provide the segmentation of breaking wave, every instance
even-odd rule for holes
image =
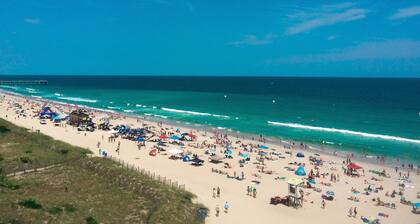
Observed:
[[[90,99],[86,98],[74,97],[58,97],[59,99],[72,101],[77,102],[84,102],[91,103],[95,103],[99,100]]]
[[[268,124],[279,126],[295,128],[318,131],[327,132],[339,133],[343,134],[360,136],[372,138],[378,138],[388,140],[399,141],[404,142],[415,143],[420,144],[420,140],[404,138],[402,137],[385,135],[379,134],[375,134],[362,132],[354,131],[343,129],[330,128],[322,127],[311,126],[294,123],[284,123],[271,121],[267,121]]]
[[[185,114],[201,116],[210,116],[222,118],[230,118],[229,116],[225,115],[221,115],[208,113],[192,111],[182,110],[177,109],[169,108],[162,107],[161,109],[168,112],[178,113]]]

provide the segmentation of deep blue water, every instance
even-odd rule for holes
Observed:
[[[0,87],[6,90],[58,101],[135,114],[151,116],[213,126],[223,130],[250,133],[285,139],[290,139],[329,146],[344,150],[396,157],[407,160],[420,161],[420,79],[392,78],[308,78],[274,77],[157,77],[135,76],[19,76],[8,77],[4,76],[0,79],[46,79],[50,83],[45,86]]]

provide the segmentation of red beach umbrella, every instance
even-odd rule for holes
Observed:
[[[165,135],[162,135],[158,138],[163,139],[165,139],[169,137]]]
[[[362,169],[362,167],[354,163],[351,163],[347,165],[348,170],[349,169],[354,169],[352,170],[358,169]]]

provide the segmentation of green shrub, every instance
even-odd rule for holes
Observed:
[[[36,209],[41,209],[42,207],[43,206],[36,201],[37,200],[31,199],[28,199],[18,202],[19,205],[27,208]]]
[[[75,212],[76,210],[76,208],[72,205],[67,203],[63,205],[63,206],[65,210],[65,211],[70,212]]]
[[[20,157],[20,161],[23,163],[30,163],[31,161],[32,160],[28,157]]]
[[[32,153],[32,150],[28,149],[30,150],[26,150],[25,153],[28,154]]]
[[[58,214],[62,212],[64,210],[60,207],[53,207],[49,209],[48,212],[52,214]]]
[[[0,187],[9,188],[7,189],[15,190],[20,188],[21,187],[17,184],[16,184],[9,180],[5,177],[0,175]]]
[[[59,152],[64,155],[68,153],[70,151],[67,149],[60,149]]]
[[[10,129],[4,126],[0,126],[0,133],[5,133],[10,132]]]
[[[86,218],[86,224],[98,224],[98,223],[93,217],[90,217]]]

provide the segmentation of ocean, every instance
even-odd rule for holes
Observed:
[[[1,80],[42,79],[48,80],[48,85],[24,86],[0,86],[1,89],[29,96],[119,112],[212,127],[233,134],[241,133],[262,135],[271,138],[300,141],[327,148],[334,148],[338,150],[397,158],[416,162],[420,162],[420,79],[398,78],[319,78],[275,77],[206,77],[136,76],[0,76]]]

